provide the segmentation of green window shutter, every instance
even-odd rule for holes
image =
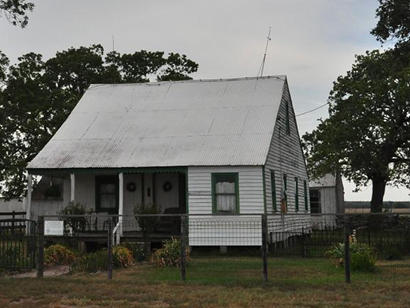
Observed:
[[[296,185],[295,190],[295,208],[296,212],[299,211],[299,199],[298,184],[298,179],[299,178],[295,177],[295,187]]]
[[[286,208],[288,207],[288,203],[287,200],[288,202],[287,193],[287,175],[285,174],[283,174],[283,184],[284,198],[286,201]]]
[[[305,179],[304,184],[304,196],[305,210],[308,211],[308,201],[307,186],[307,182]]]
[[[214,214],[239,214],[239,178],[238,173],[212,173],[211,177],[212,201],[212,209]],[[223,202],[226,202],[228,206],[227,199],[234,199],[234,208],[230,209],[224,208]]]
[[[276,190],[275,177],[275,173],[272,169],[271,172],[271,184],[272,202],[273,212],[276,212],[277,210]]]

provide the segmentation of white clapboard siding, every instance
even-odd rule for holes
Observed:
[[[335,185],[330,187],[321,187],[314,189],[319,190],[320,194],[321,215],[313,215],[312,218],[313,225],[315,229],[323,229],[336,227],[336,215],[334,215],[337,211],[337,191]]]
[[[283,241],[293,236],[297,236],[308,233],[312,232],[312,219],[308,213],[307,214],[295,215],[290,214],[286,215],[268,215],[268,231],[269,235],[268,240],[272,243]]]
[[[261,215],[225,215],[221,216],[189,216],[189,246],[261,246],[262,240],[262,236]]]
[[[212,173],[238,173],[239,187],[239,210],[241,214],[263,214],[264,210],[263,188],[262,167],[258,166],[252,167],[188,167],[188,186],[189,208],[189,214],[212,214]]]
[[[238,173],[239,187],[239,210],[240,214],[264,214],[264,208],[262,167],[258,166],[252,167],[188,167],[188,185],[189,215],[202,214],[212,214],[212,173]],[[261,216],[244,216],[190,216],[189,221],[189,239],[190,245],[197,246],[204,245],[202,246],[214,245],[231,246],[260,245],[261,241]]]
[[[276,121],[273,136],[265,166],[266,204],[268,214],[274,214],[271,184],[271,171],[275,172],[276,195],[277,213],[279,216],[283,184],[283,174],[287,174],[287,189],[288,213],[296,213],[295,200],[296,186],[295,177],[298,178],[299,211],[297,213],[302,214],[292,218],[289,225],[293,225],[294,220],[302,220],[301,224],[305,224],[305,220],[310,216],[301,215],[310,212],[310,208],[309,203],[307,212],[305,208],[304,182],[308,183],[308,178],[303,154],[300,143],[300,139],[296,122],[296,119],[289,91],[287,82],[285,82],[282,100],[277,117],[272,117],[272,121]],[[290,134],[287,134],[286,127],[286,104],[288,102],[289,110]],[[285,215],[285,220],[290,218]],[[307,196],[308,204],[310,198]]]

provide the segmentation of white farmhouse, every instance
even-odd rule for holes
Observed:
[[[38,189],[28,195],[28,215],[34,219],[39,215],[57,214],[71,201],[83,204],[90,212],[121,215],[124,236],[137,227],[124,223],[132,218],[134,207],[155,204],[162,213],[189,213],[189,245],[260,245],[260,214],[270,214],[269,228],[296,226],[309,225],[310,215],[307,174],[286,76],[269,77],[128,84],[101,84],[91,85],[65,122],[41,151],[28,165],[30,186],[32,174],[43,176]],[[307,214],[292,217],[291,213]]]

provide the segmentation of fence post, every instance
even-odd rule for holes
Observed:
[[[268,232],[267,227],[267,216],[268,215],[264,214],[262,216],[262,249],[263,271],[263,278],[265,282],[268,281],[268,276],[267,257],[267,236]]]
[[[186,220],[187,216],[183,215],[181,217],[181,229],[180,244],[181,249],[180,254],[180,264],[181,278],[184,282],[186,279],[186,234],[187,236],[186,227]]]
[[[107,245],[108,251],[108,261],[107,263],[108,279],[112,279],[113,258],[112,253],[112,249],[113,231],[113,224],[111,218],[108,223]]]
[[[345,215],[344,226],[344,262],[345,276],[345,280],[346,284],[351,282],[350,259],[350,225],[346,216]]]
[[[37,268],[37,278],[43,278],[44,272],[44,216],[39,216],[37,225],[38,229],[38,249]]]

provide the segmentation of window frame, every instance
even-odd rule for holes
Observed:
[[[212,173],[211,176],[211,183],[212,205],[212,213],[214,214],[218,214],[235,215],[240,213],[239,200],[239,173],[237,172],[225,173],[227,172],[221,173],[216,172],[218,173]],[[235,206],[235,211],[233,212],[221,212],[217,210],[216,197],[217,197],[216,190],[216,184],[220,179],[232,176],[235,182],[235,194],[234,194],[236,199]],[[220,195],[225,195],[223,194],[217,194]],[[226,194],[229,195],[234,195],[232,194]]]
[[[99,176],[95,176],[95,211],[98,213],[102,213],[106,212],[110,214],[118,214],[119,206],[119,180],[118,175],[97,175]],[[115,208],[109,208],[111,209],[101,207],[101,198],[100,187],[104,184],[114,184],[115,186],[115,193],[113,194],[108,194],[111,195],[115,195]]]
[[[275,172],[274,170],[270,170],[271,189],[272,201],[272,208],[273,212],[277,212],[278,210],[277,204],[276,191],[276,185]]]

